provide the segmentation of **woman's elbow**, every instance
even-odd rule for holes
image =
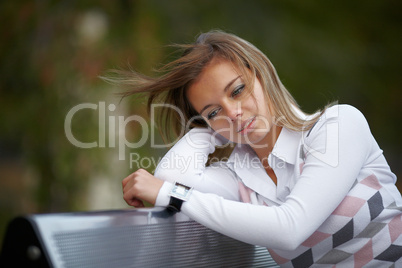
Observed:
[[[276,248],[276,249],[289,251],[293,251],[297,249],[306,239],[303,236],[296,232],[286,231],[288,232],[284,232],[281,239]]]

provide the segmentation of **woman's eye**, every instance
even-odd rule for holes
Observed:
[[[243,83],[242,85],[240,85],[237,87],[232,91],[231,97],[234,97],[238,95],[244,90],[245,86]]]
[[[207,116],[208,120],[209,120],[216,116],[218,112],[218,109],[211,111]]]

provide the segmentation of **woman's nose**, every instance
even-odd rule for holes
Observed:
[[[241,117],[242,113],[241,106],[240,102],[233,102],[229,104],[228,104],[226,108],[227,112],[227,115],[231,121],[233,121],[237,120]]]

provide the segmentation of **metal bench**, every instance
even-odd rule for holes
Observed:
[[[265,248],[244,243],[215,232],[191,220],[184,215],[180,213],[174,215],[165,209],[152,208],[145,209],[49,214],[36,214],[16,218],[10,222],[4,239],[0,267],[7,267],[135,267],[278,267]]]

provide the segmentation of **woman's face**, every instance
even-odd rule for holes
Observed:
[[[272,126],[273,119],[268,108],[267,102],[264,96],[262,87],[258,79],[254,77],[254,86],[252,90],[253,96],[245,92],[245,82],[240,70],[237,69],[232,62],[219,58],[215,57],[204,69],[197,79],[189,88],[187,92],[187,98],[195,109],[204,119],[215,132],[236,143],[255,145],[264,145],[265,139]]]

